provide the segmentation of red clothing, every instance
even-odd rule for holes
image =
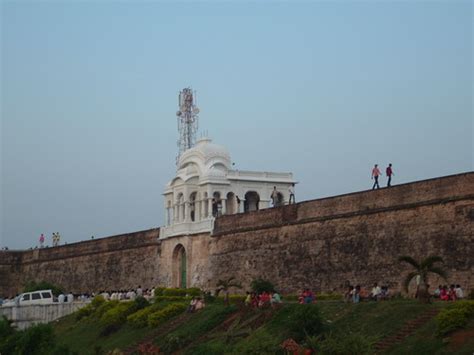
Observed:
[[[386,170],[386,176],[388,176],[388,177],[392,176],[393,172],[392,173],[392,169],[391,167],[387,167]]]

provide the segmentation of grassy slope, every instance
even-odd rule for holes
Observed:
[[[247,320],[255,319],[255,312],[259,315],[263,311],[236,313],[236,307],[228,307],[218,303],[210,305],[173,331],[154,341],[166,354],[179,350],[187,354],[275,354],[280,350],[279,345],[282,341],[290,336],[286,326],[289,316],[299,304],[287,304],[277,311],[268,310],[263,312],[264,324],[251,330],[250,335],[245,335],[245,330],[250,330],[248,325],[241,326],[239,331],[226,331],[215,328],[231,317],[236,317],[237,322],[243,323]],[[319,305],[323,318],[327,320],[329,328],[335,332],[358,332],[374,339],[380,339],[395,332],[409,320],[415,318],[431,307],[442,307],[446,304],[427,305],[405,300],[394,300],[389,302],[371,303],[362,303],[357,305],[347,304],[337,301],[320,301]],[[55,324],[55,330],[61,342],[80,354],[94,354],[94,346],[99,346],[104,350],[123,348],[144,337],[153,330],[148,328],[136,330],[125,326],[115,334],[107,337],[98,336],[100,329],[95,323],[85,321],[75,322],[73,317],[66,317]],[[435,337],[435,322],[432,320],[419,329],[416,333],[394,348],[390,350],[390,354],[446,354],[450,353],[471,354],[474,346],[474,341],[468,342],[458,349],[449,348],[441,339]],[[472,321],[469,328],[474,328]]]
[[[99,335],[101,329],[98,324],[94,321],[83,320],[78,322],[74,320],[74,315],[70,315],[55,323],[54,327],[59,343],[68,346],[73,351],[83,355],[95,354],[95,348],[100,347],[104,352],[118,348],[124,348],[144,337],[154,330],[149,328],[139,329],[134,329],[126,325],[117,332],[110,336],[104,337]]]

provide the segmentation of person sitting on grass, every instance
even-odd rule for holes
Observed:
[[[245,306],[249,307],[250,305],[251,307],[252,301],[252,297],[250,293],[250,292],[247,291],[246,293],[246,297],[244,302]]]
[[[191,313],[195,311],[196,307],[197,300],[193,297],[192,300],[191,300],[186,312],[189,313]]]
[[[304,298],[304,303],[307,304],[311,304],[315,301],[315,297],[313,292],[308,289],[306,289],[303,294]]]
[[[195,311],[198,311],[204,308],[205,308],[205,304],[203,300],[199,297],[196,300],[195,309],[194,307]]]
[[[360,293],[361,289],[360,285],[356,285],[352,292],[352,302],[355,303],[359,303],[360,301]]]
[[[261,293],[259,297],[259,301],[258,306],[261,307],[268,306],[270,303],[271,297],[269,293],[265,291]]]
[[[440,292],[440,300],[446,301],[450,300],[449,299],[448,293],[447,286],[443,286]]]
[[[281,298],[281,296],[275,291],[274,291],[271,298],[270,302],[273,307],[274,305],[282,303]]]
[[[454,301],[456,301],[456,297],[455,286],[456,285],[452,284],[449,289],[448,292],[448,294],[449,300]]]
[[[375,282],[371,292],[369,296],[371,300],[377,301],[381,293],[381,289],[379,285],[376,283]]]

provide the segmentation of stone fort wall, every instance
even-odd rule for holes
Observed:
[[[419,259],[431,255],[441,255],[445,260],[445,267],[449,273],[448,282],[459,283],[466,289],[474,289],[474,173],[466,173],[370,191],[366,191],[304,202],[293,205],[244,214],[224,216],[216,220],[213,234],[182,236],[158,240],[160,229],[155,229],[39,250],[0,252],[0,296],[18,292],[24,283],[30,280],[46,280],[56,283],[73,292],[97,291],[101,289],[117,289],[135,287],[139,284],[146,288],[157,285],[178,286],[179,264],[176,259],[176,249],[185,247],[187,262],[187,285],[213,289],[218,279],[236,277],[247,288],[253,279],[260,277],[270,280],[283,292],[293,292],[305,287],[321,290],[340,290],[348,283],[368,286],[374,282],[384,283],[397,290],[409,269],[396,261],[399,255],[409,255]],[[437,284],[438,280],[434,278],[431,283]]]
[[[159,228],[137,232],[54,247],[23,251],[0,251],[0,295],[7,296],[17,294],[28,281],[38,281],[45,280],[62,286],[66,291],[77,292],[95,292],[105,289],[110,290],[135,288],[139,285],[146,286],[155,284],[158,279],[158,261],[160,245],[157,240],[159,236]]]

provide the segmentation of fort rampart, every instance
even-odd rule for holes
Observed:
[[[441,255],[445,261],[444,268],[450,273],[447,282],[460,283],[466,289],[474,289],[474,235],[474,172],[405,184],[373,191],[366,191],[304,202],[293,205],[250,213],[217,217],[212,235],[206,234],[175,237],[159,240],[159,229],[155,229],[50,248],[25,251],[0,252],[0,295],[7,295],[18,292],[27,280],[46,280],[56,283],[73,292],[82,292],[135,287],[139,284],[146,288],[155,285],[178,286],[179,270],[176,251],[180,248],[186,249],[186,280],[188,285],[212,289],[218,280],[234,276],[247,287],[253,279],[261,277],[270,280],[283,292],[293,292],[306,286],[319,290],[341,290],[348,283],[367,286],[374,282],[387,284],[397,291],[409,269],[396,260],[401,255],[409,255],[419,259],[432,255]],[[432,278],[433,285],[440,280]]]

